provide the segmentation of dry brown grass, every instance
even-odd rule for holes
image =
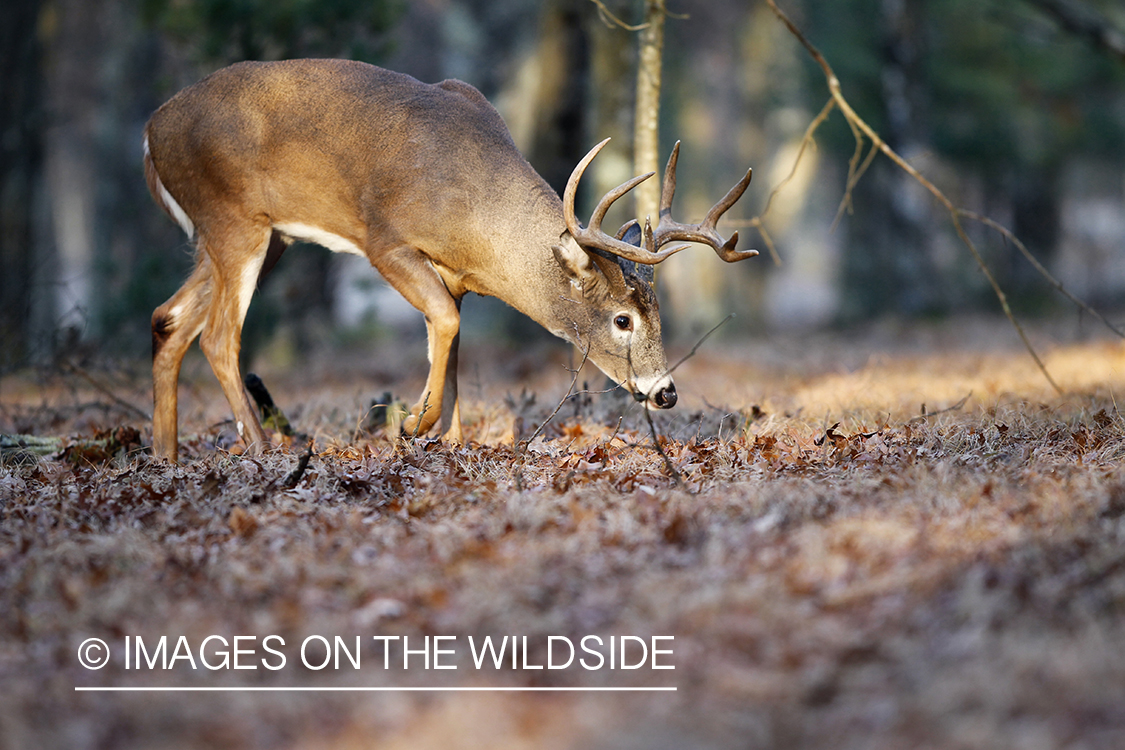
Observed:
[[[225,406],[205,380],[188,390],[186,464],[174,468],[137,456],[102,463],[81,455],[0,466],[0,741],[5,747],[600,748],[664,747],[1125,748],[1125,443],[1114,394],[1125,384],[1125,347],[1099,341],[1066,343],[1041,331],[1047,365],[1068,395],[1059,399],[1019,351],[996,351],[966,328],[875,331],[858,340],[819,339],[732,348],[714,345],[678,373],[684,404],[659,422],[664,450],[684,482],[676,488],[639,414],[611,394],[568,403],[541,439],[522,451],[510,442],[552,409],[570,376],[532,369],[535,406],[503,405],[512,374],[484,365],[476,387],[468,365],[467,448],[354,436],[375,387],[339,378],[266,377],[298,427],[316,434],[318,451],[295,489],[280,486],[299,459],[295,450],[249,460],[214,449]],[[277,634],[296,644],[304,634],[473,635],[675,634],[675,672],[389,672],[175,673],[175,684],[472,685],[677,685],[675,694],[78,694],[74,685],[173,683],[164,673],[83,670],[74,655],[84,637]],[[0,431],[92,432],[127,420],[92,393],[5,381]],[[365,659],[382,660],[378,648],[365,645]]]

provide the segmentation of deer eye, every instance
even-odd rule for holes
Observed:
[[[623,331],[631,331],[633,327],[632,317],[623,314],[615,317],[614,323],[617,328]]]

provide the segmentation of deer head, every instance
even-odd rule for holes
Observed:
[[[676,241],[698,242],[712,247],[724,261],[733,262],[758,255],[756,250],[736,251],[737,231],[726,241],[717,233],[716,222],[743,195],[752,177],[752,170],[719,201],[699,224],[682,224],[671,219],[671,208],[676,186],[676,170],[680,143],[676,142],[665,171],[660,204],[660,223],[654,232],[647,219],[643,233],[636,220],[630,221],[613,237],[603,232],[600,226],[612,204],[655,173],[636,176],[605,194],[594,209],[588,226],[583,226],[574,213],[578,184],[587,167],[608,142],[607,138],[592,149],[573,170],[564,192],[563,208],[567,229],[563,243],[552,247],[557,261],[583,294],[588,314],[585,328],[588,332],[587,355],[607,375],[628,389],[638,401],[663,409],[676,405],[677,396],[663,349],[658,304],[653,288],[653,266],[690,245],[665,246]],[[605,318],[611,319],[612,325],[604,325]]]

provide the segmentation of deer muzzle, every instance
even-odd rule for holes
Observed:
[[[669,409],[675,406],[678,399],[676,389],[674,383],[670,382],[665,386],[650,394],[640,391],[636,391],[633,395],[635,400],[660,409]]]
[[[669,383],[666,387],[662,388],[655,393],[652,399],[654,404],[661,409],[668,409],[674,407],[677,402],[677,394],[674,383]]]

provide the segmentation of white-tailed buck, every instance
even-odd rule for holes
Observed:
[[[456,379],[460,300],[467,291],[497,297],[575,345],[604,372],[649,406],[670,408],[677,394],[667,369],[656,298],[636,263],[648,268],[687,246],[663,247],[674,240],[710,244],[726,262],[751,257],[756,251],[736,251],[737,232],[727,242],[715,231],[716,221],[747,189],[750,172],[696,225],[679,224],[670,218],[677,152],[673,152],[665,175],[659,225],[640,233],[631,221],[632,243],[599,228],[609,205],[652,174],[635,178],[605,195],[584,228],[574,214],[578,179],[605,142],[594,148],[573,171],[562,201],[518,152],[499,113],[471,85],[452,80],[433,85],[367,64],[337,60],[295,60],[270,63],[245,62],[222,69],[176,95],[152,116],[145,130],[144,158],[147,183],[157,203],[197,242],[196,265],[185,285],[153,314],[154,453],[174,460],[177,455],[177,384],[182,357],[196,335],[230,405],[242,440],[254,451],[267,441],[244,389],[238,363],[242,323],[259,278],[293,240],[307,240],[332,250],[365,256],[386,280],[426,317],[431,367],[424,390],[403,427],[407,434],[424,434],[441,419],[446,439],[461,441]]]

